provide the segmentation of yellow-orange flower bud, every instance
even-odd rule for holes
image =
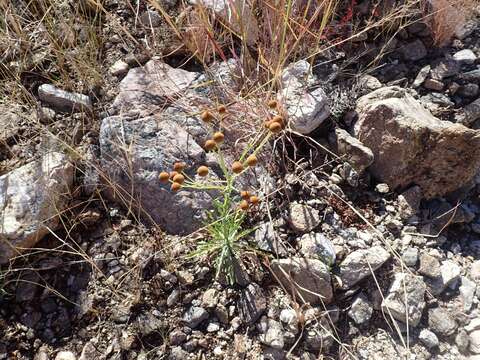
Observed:
[[[216,145],[217,145],[215,141],[211,139],[210,139],[206,141],[204,146],[207,151],[211,151],[211,150],[215,149]]]
[[[172,182],[171,189],[172,191],[176,191],[180,190],[180,189],[182,185],[180,183],[174,182],[173,184]]]
[[[245,211],[248,210],[249,206],[249,204],[246,200],[242,200],[239,205],[239,207],[240,209]]]
[[[222,143],[224,140],[224,134],[221,132],[215,132],[213,136],[213,140],[218,144]]]
[[[235,161],[232,165],[232,171],[236,174],[241,173],[243,170],[244,169],[242,163],[238,161]]]
[[[173,177],[173,181],[176,183],[183,184],[185,179],[183,175],[182,174],[178,174]]]
[[[210,111],[206,110],[202,112],[200,118],[201,116],[202,121],[207,122],[211,122],[213,120],[213,116]]]
[[[209,170],[207,166],[200,166],[197,170],[197,174],[202,177],[204,177],[208,175]]]
[[[246,160],[247,165],[252,167],[256,165],[258,161],[257,157],[256,156],[252,154],[253,155],[248,156]]]
[[[164,183],[168,182],[169,178],[170,178],[170,174],[167,172],[164,171],[159,174],[159,178],[160,182]]]

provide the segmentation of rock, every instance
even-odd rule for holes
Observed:
[[[169,338],[170,344],[175,346],[179,345],[183,343],[187,340],[187,336],[183,331],[176,329],[174,329],[171,333],[170,331]]]
[[[95,359],[101,357],[101,352],[95,347],[95,343],[92,341],[88,341],[85,345],[82,350],[79,360],[86,360]]]
[[[204,293],[202,297],[202,306],[208,309],[212,309],[215,308],[218,302],[218,294],[216,290],[214,289],[209,289],[204,292]]]
[[[372,91],[382,87],[382,83],[375,77],[371,75],[365,74],[359,79],[359,85],[364,89],[370,91]]]
[[[76,360],[76,358],[75,354],[70,351],[61,351],[56,355],[55,360]]]
[[[315,321],[304,330],[304,335],[303,340],[306,348],[313,351],[317,352],[321,350],[327,352],[329,348],[333,345],[335,339],[333,334],[336,333],[332,329],[328,320],[324,316],[320,320]]]
[[[65,112],[77,112],[86,111],[90,112],[93,111],[93,106],[91,101],[89,97],[83,94],[75,93],[68,92],[58,88],[53,85],[49,84],[42,84],[38,89],[38,95],[40,100],[51,105],[57,110]]]
[[[472,98],[477,96],[479,93],[480,88],[479,85],[471,83],[470,83],[460,87],[459,92],[460,95],[464,97]]]
[[[312,73],[311,65],[305,60],[301,60],[288,66],[284,71],[281,79],[283,87],[280,101],[286,109],[288,116],[288,122],[291,129],[301,134],[309,134],[319,126],[330,114],[330,110],[328,104],[328,99],[324,91],[320,87],[310,92],[306,89],[316,81]]]
[[[248,285],[245,289],[241,291],[240,296],[238,303],[238,308],[239,314],[243,321],[248,324],[252,324],[256,322],[263,314],[266,310],[266,299],[264,295],[262,290],[258,284],[253,283]]]
[[[158,27],[160,26],[162,22],[162,18],[158,13],[158,12],[150,10],[148,10],[141,14],[139,18],[139,22],[144,26],[148,28],[153,27]]]
[[[450,260],[445,260],[440,267],[440,274],[442,279],[442,283],[444,287],[445,288],[449,286],[454,285],[460,277],[461,272],[461,268],[454,262]]]
[[[328,304],[332,301],[333,297],[330,274],[328,267],[320,261],[315,259],[293,258],[287,259],[274,259],[271,263],[271,269],[274,275],[277,279],[285,288],[289,293],[293,292],[296,297],[303,302],[307,303],[316,304],[323,302]]]
[[[468,126],[472,124],[479,119],[480,119],[480,98],[465,106],[463,109],[463,113],[460,114],[461,117],[457,117],[457,121],[458,121],[467,126]]]
[[[476,354],[480,354],[480,330],[475,330],[469,334],[469,341],[470,345],[469,348],[472,353]]]
[[[351,164],[354,169],[359,173],[363,173],[366,168],[372,164],[374,160],[374,156],[371,150],[367,147],[362,144],[359,140],[352,136],[346,131],[337,127],[335,131],[338,154]]]
[[[392,317],[410,326],[416,327],[420,322],[425,305],[424,295],[427,287],[420,276],[411,275],[407,273],[398,273],[395,276],[387,295],[382,303],[382,308],[386,314],[391,314]]]
[[[460,76],[460,78],[466,81],[479,82],[480,80],[480,69],[476,69],[474,70],[462,73]]]
[[[457,328],[457,322],[453,319],[448,311],[442,308],[435,308],[429,310],[428,317],[428,324],[430,329],[434,332],[440,336],[447,337],[454,334],[454,333]]]
[[[260,333],[259,339],[262,343],[275,349],[283,349],[285,344],[284,337],[283,333],[284,333],[281,323],[277,321],[264,317],[260,322],[258,327],[261,334]]]
[[[402,219],[408,219],[413,216],[419,211],[420,205],[422,198],[422,189],[418,186],[413,186],[398,196],[399,214]]]
[[[431,69],[431,65],[427,65],[420,70],[415,79],[412,85],[413,88],[416,88],[423,84],[426,79],[427,79]]]
[[[184,360],[189,358],[189,353],[185,351],[180,347],[178,346],[176,346],[171,348],[170,353],[168,357],[168,360]]]
[[[411,267],[415,267],[418,261],[418,256],[419,258],[418,252],[418,248],[409,247],[403,252],[402,256],[402,260],[405,264],[406,266]]]
[[[111,74],[115,76],[119,76],[123,75],[127,73],[129,69],[129,65],[124,61],[120,59],[119,59],[111,66],[109,70]]]
[[[473,319],[469,322],[467,326],[465,326],[465,330],[469,333],[476,330],[480,330],[480,318],[476,317],[478,318]]]
[[[118,201],[123,205],[129,207],[133,205],[138,207],[162,228],[171,233],[178,234],[188,234],[203,226],[205,210],[210,208],[212,203],[212,194],[208,192],[183,189],[177,192],[170,191],[169,185],[161,184],[157,177],[161,171],[169,171],[175,162],[183,162],[187,164],[186,172],[189,177],[196,177],[196,168],[206,163],[206,155],[204,151],[194,140],[190,134],[186,131],[175,121],[161,115],[130,120],[117,115],[103,119],[100,132],[101,166],[109,180],[111,185],[115,185],[115,190],[108,193],[109,197]],[[124,149],[130,148],[129,160],[125,158]]]
[[[465,352],[468,350],[469,342],[469,337],[467,333],[464,329],[460,329],[457,334],[455,338],[455,343],[460,351],[461,352]]]
[[[427,56],[427,50],[425,46],[421,40],[415,40],[415,41],[407,44],[400,48],[400,51],[403,56],[404,59],[408,61],[417,61],[422,59]]]
[[[119,93],[115,99],[109,112],[111,115],[122,114],[122,116],[138,117],[145,116],[157,113],[163,110],[171,98],[183,93],[190,87],[199,74],[172,67],[159,60],[150,60],[144,66],[131,69],[119,84]]]
[[[454,60],[450,59],[443,59],[445,60],[441,60],[434,68],[433,67],[430,73],[431,77],[435,80],[440,80],[438,81],[457,75],[460,71],[460,67],[458,62]]]
[[[480,281],[480,260],[477,260],[473,262],[470,269],[470,274],[472,278],[473,279],[478,281],[479,279]]]
[[[381,194],[386,194],[390,192],[390,188],[389,188],[388,184],[380,183],[381,184],[377,184],[375,188],[376,191]]]
[[[47,234],[52,230],[56,230],[59,225],[59,214],[68,206],[69,192],[73,183],[74,167],[63,153],[52,152],[45,155],[39,160],[31,162],[0,177],[0,216],[2,220],[2,226],[0,232],[0,264],[6,263],[9,259],[19,254],[23,249],[32,247]]]
[[[283,323],[284,327],[287,331],[289,331],[295,335],[298,331],[299,319],[296,311],[292,309],[283,309],[280,313],[279,318],[282,323]]]
[[[438,347],[439,343],[438,337],[431,331],[427,329],[422,329],[419,335],[419,339],[428,349],[432,349]]]
[[[374,271],[381,267],[390,257],[390,254],[386,250],[379,246],[375,246],[368,249],[355,251],[346,256],[346,257],[340,265],[340,277],[342,284],[342,289],[349,289],[360,281],[369,276],[372,275],[372,271]]]
[[[434,257],[428,254],[424,253],[420,256],[420,265],[418,271],[421,274],[430,278],[435,278],[440,276],[440,262]]]
[[[348,313],[348,316],[358,325],[364,325],[369,322],[373,312],[373,307],[367,297],[362,293],[356,297],[353,302],[351,308]]]
[[[315,209],[308,205],[298,203],[294,202],[289,204],[289,216],[288,220],[292,229],[297,232],[304,233],[309,232],[316,228],[320,223],[321,219],[318,210]]]
[[[404,90],[398,87],[386,87],[358,99],[357,110],[359,118],[354,128],[356,137],[361,140],[363,144],[371,149],[374,155],[374,162],[368,169],[377,179],[388,184],[393,189],[406,187],[413,183],[420,186],[426,199],[443,195],[457,189],[469,182],[473,177],[480,164],[480,132],[469,129],[461,125],[442,121],[434,117],[427,111],[411,96]]]
[[[331,266],[335,263],[336,257],[335,250],[331,241],[326,238],[323,234],[319,233],[311,233],[303,235],[298,241],[300,246],[300,253],[307,258],[316,259],[320,259],[325,265]]]
[[[466,277],[462,277],[462,284],[459,289],[461,301],[462,299],[463,309],[465,312],[469,312],[471,310],[473,303],[477,287],[475,282],[472,281]]]
[[[477,57],[473,51],[469,49],[465,49],[455,53],[453,56],[453,59],[461,64],[472,64],[476,62]]]
[[[284,244],[280,238],[276,233],[273,224],[269,222],[265,222],[260,224],[254,234],[255,242],[259,248],[259,249],[273,253],[277,255],[287,255],[287,250]]]
[[[183,318],[183,322],[189,327],[194,329],[198,327],[202,322],[208,319],[209,315],[207,311],[203,308],[201,307],[193,306],[189,308],[189,310],[184,314]]]
[[[423,84],[423,85],[426,89],[430,89],[435,91],[439,91],[443,90],[444,86],[444,83],[438,80],[432,79],[427,79]]]

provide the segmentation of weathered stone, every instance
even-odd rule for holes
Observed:
[[[308,205],[301,204],[297,203],[291,203],[289,207],[289,222],[292,229],[297,232],[303,232],[303,233],[311,231],[319,225],[321,220],[318,210],[315,209]]]
[[[405,250],[402,255],[402,260],[405,264],[406,266],[411,267],[415,267],[418,261],[418,248],[410,247]]]
[[[293,309],[283,309],[280,313],[279,318],[280,320],[283,324],[287,331],[289,331],[295,334],[297,333],[299,329],[298,330],[299,321],[297,312]]]
[[[288,123],[292,130],[302,134],[309,134],[314,130],[330,115],[330,111],[326,94],[321,88],[311,91],[307,90],[308,86],[315,82],[315,78],[312,74],[311,65],[306,61],[302,60],[288,66],[284,71],[282,75],[282,82],[283,88],[281,93],[280,100],[287,111],[288,115]]]
[[[450,260],[446,260],[441,264],[440,269],[440,273],[442,280],[442,284],[444,288],[455,284],[460,277],[461,272],[461,268],[454,262]]]
[[[469,129],[461,125],[442,121],[434,117],[427,111],[410,95],[404,90],[398,87],[390,87],[380,89],[359,99],[356,107],[360,118],[355,125],[355,135],[363,144],[371,149],[375,159],[369,170],[376,178],[387,183],[392,189],[400,188],[415,184],[420,186],[426,198],[444,195],[459,188],[471,180],[480,165],[480,132]]]
[[[403,56],[405,60],[413,61],[417,61],[422,59],[427,56],[427,50],[425,46],[421,40],[417,40],[415,41],[407,44],[400,48],[400,51]]]
[[[262,343],[275,349],[283,349],[285,344],[284,337],[284,332],[281,323],[277,321],[263,317],[258,326],[261,333],[259,339]]]
[[[129,65],[124,61],[120,59],[119,59],[111,66],[109,70],[112,75],[116,76],[120,76],[128,72],[129,68]]]
[[[375,77],[371,75],[366,74],[361,77],[359,81],[359,85],[364,89],[370,91],[372,91],[382,87],[382,83]]]
[[[382,307],[386,314],[391,314],[392,317],[402,322],[414,327],[418,325],[421,319],[425,304],[424,295],[426,290],[426,286],[421,277],[412,275],[405,273],[400,273],[395,275],[394,280],[390,288],[386,297],[382,303]]]
[[[471,332],[469,335],[469,341],[470,345],[469,348],[472,353],[476,354],[480,354],[480,330],[478,330]]]
[[[331,241],[326,238],[323,234],[319,233],[310,233],[304,235],[298,240],[300,247],[300,253],[308,258],[317,259],[321,260],[324,263],[329,266],[331,266],[335,263],[336,257],[335,250]]]
[[[352,304],[351,308],[348,313],[348,316],[358,325],[363,325],[369,322],[373,312],[373,306],[364,294],[359,294],[354,300]]]
[[[183,189],[177,192],[170,191],[169,186],[161,183],[158,178],[159,172],[170,170],[175,162],[185,162],[187,165],[186,174],[195,178],[195,169],[206,162],[206,155],[204,151],[184,129],[176,122],[162,114],[157,117],[153,116],[132,120],[126,119],[121,116],[116,116],[105,118],[102,123],[100,133],[101,163],[109,182],[116,189],[109,193],[110,197],[118,200],[122,205],[138,207],[150,218],[170,233],[182,234],[191,233],[203,225],[205,210],[211,207],[212,197],[209,192]],[[125,149],[129,149],[129,154],[125,155]]]
[[[276,259],[272,261],[271,266],[272,272],[289,293],[293,291],[294,295],[299,301],[312,304],[325,303],[330,303],[333,298],[333,292],[331,282],[330,273],[328,267],[319,260],[314,259],[296,258],[291,258],[287,259]]]
[[[53,152],[45,155],[37,161],[31,162],[0,177],[0,217],[2,221],[0,233],[0,264],[7,262],[10,258],[19,254],[25,249],[32,247],[47,234],[51,231],[56,230],[59,224],[59,214],[67,207],[70,189],[73,183],[74,167],[69,161],[68,157],[58,152]]]
[[[413,186],[398,196],[399,212],[401,219],[407,219],[413,216],[418,212],[422,198],[422,189],[418,186]]]
[[[51,105],[60,111],[71,112],[87,111],[91,112],[93,109],[92,103],[89,97],[83,94],[75,93],[68,92],[58,88],[53,85],[49,84],[42,84],[38,89],[38,95],[41,101],[45,102]]]
[[[453,59],[462,64],[472,64],[476,61],[477,57],[473,51],[469,49],[465,49],[457,52],[453,55]]]
[[[240,298],[238,304],[239,315],[247,324],[251,324],[255,323],[266,310],[266,299],[264,295],[262,290],[258,284],[253,283],[248,285],[245,289],[241,291]]]
[[[438,337],[431,331],[427,329],[422,329],[419,335],[419,339],[428,349],[432,349],[438,347],[439,343]]]
[[[198,73],[190,72],[172,67],[159,60],[150,60],[144,66],[131,69],[119,84],[119,93],[113,103],[110,114],[114,115],[119,114],[139,117],[157,113],[165,108],[168,102],[174,97],[185,92],[199,75]]]
[[[354,251],[347,256],[340,265],[340,278],[342,282],[342,289],[349,289],[360,281],[369,276],[376,270],[382,266],[390,257],[390,253],[381,247],[379,246],[375,246],[368,249]]]
[[[416,88],[423,84],[428,77],[429,73],[430,73],[431,67],[430,65],[427,65],[420,70],[415,79],[412,85],[413,88]]]
[[[439,91],[443,90],[444,86],[444,83],[438,80],[432,79],[427,79],[423,84],[423,85],[426,89],[430,89],[435,91]]]
[[[157,27],[161,26],[162,18],[158,12],[150,10],[148,10],[141,14],[139,18],[139,22],[144,26],[148,28],[153,27]]]
[[[420,266],[418,270],[419,273],[423,275],[431,278],[435,278],[440,276],[440,262],[434,257],[428,254],[424,253],[420,256]]]
[[[76,358],[75,354],[70,351],[61,351],[56,355],[55,360],[76,360]]]
[[[183,318],[183,321],[187,326],[191,328],[195,328],[197,327],[204,321],[209,318],[208,312],[204,309],[200,307],[193,306],[188,309],[188,311],[184,314]]]
[[[466,277],[462,277],[462,284],[459,289],[460,295],[462,302],[463,306],[463,310],[466,312],[470,311],[472,307],[477,287],[475,282],[472,281]]]
[[[287,250],[284,244],[275,231],[274,227],[272,223],[269,222],[260,224],[254,234],[255,242],[260,249],[266,251],[279,255],[287,255]]]
[[[457,118],[459,122],[468,126],[472,124],[479,119],[480,119],[480,99],[477,99],[463,108],[463,112],[459,114],[461,116],[457,117]]]
[[[458,74],[460,71],[460,67],[458,62],[454,60],[450,59],[443,59],[433,68],[432,69],[430,73],[432,78],[433,79],[438,80],[442,80],[446,78],[448,78]]]
[[[428,317],[428,323],[431,330],[440,336],[445,336],[445,337],[449,336],[453,334],[457,328],[457,323],[453,318],[448,311],[442,308],[435,308],[429,310]]]
[[[352,136],[346,131],[342,129],[338,128],[335,131],[337,148],[339,155],[349,162],[356,171],[361,174],[366,168],[372,164],[374,160],[374,156],[372,151],[367,147],[362,144],[359,140]]]

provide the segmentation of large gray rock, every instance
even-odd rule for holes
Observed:
[[[183,234],[191,233],[200,227],[204,219],[205,210],[211,207],[212,197],[209,192],[184,189],[177,192],[170,191],[169,185],[160,184],[158,176],[161,171],[170,171],[174,163],[181,161],[187,164],[186,174],[194,178],[196,169],[206,161],[206,155],[204,151],[195,141],[190,134],[167,116],[161,114],[157,116],[153,116],[132,120],[118,116],[105,118],[102,123],[100,133],[101,161],[110,190],[109,195],[128,207],[132,205],[141,210],[143,215],[146,215],[170,233]]]
[[[288,66],[283,72],[281,80],[283,88],[282,89],[280,99],[288,114],[288,122],[292,130],[302,134],[309,134],[319,126],[330,114],[330,110],[328,104],[328,99],[324,91],[320,88],[310,91],[307,89],[316,82],[316,78],[312,73],[311,65],[306,61],[302,60]]]
[[[418,325],[421,319],[425,304],[424,296],[426,290],[426,286],[421,277],[412,275],[405,273],[400,273],[395,275],[395,277],[386,297],[381,304],[386,314],[390,314],[393,318],[414,327]]]
[[[374,271],[381,267],[390,257],[390,253],[381,247],[379,246],[375,246],[368,249],[357,250],[349,254],[340,265],[340,277],[343,289],[349,289],[360,281],[369,276],[372,275],[372,271]]]
[[[322,302],[327,304],[331,302],[333,298],[333,292],[331,283],[331,279],[328,267],[319,260],[314,259],[296,258],[291,258],[287,259],[274,259],[271,264],[271,269],[276,278],[289,293],[293,293],[298,301],[314,305]]]
[[[90,99],[87,95],[76,93],[68,92],[64,90],[58,88],[53,85],[49,84],[42,84],[38,89],[38,95],[41,100],[51,105],[58,110],[68,112],[74,112],[87,111],[91,112],[93,109],[92,103]]]
[[[426,198],[430,198],[446,194],[459,188],[471,180],[480,166],[480,131],[469,129],[461,125],[439,120],[426,110],[405,90],[398,87],[386,87],[375,91],[359,99],[356,108],[359,118],[354,128],[356,137],[366,146],[372,150],[375,160],[369,169],[374,176],[394,189],[416,184],[421,187]]]
[[[53,152],[46,155],[41,159],[27,164],[0,177],[0,217],[1,221],[0,232],[0,264],[5,263],[11,258],[21,253],[23,249],[32,247],[50,231],[57,229],[59,222],[59,214],[67,207],[70,188],[73,182],[74,167],[64,154]]]

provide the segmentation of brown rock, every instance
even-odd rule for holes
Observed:
[[[379,180],[386,183],[393,189],[406,187],[412,184],[417,184],[422,188],[425,199],[446,194],[459,188],[471,180],[480,166],[480,132],[461,125],[439,120],[426,110],[405,90],[395,86],[382,88],[358,99],[357,110],[359,117],[354,129],[356,137],[366,146],[372,150],[375,159],[370,168],[371,173]]]

